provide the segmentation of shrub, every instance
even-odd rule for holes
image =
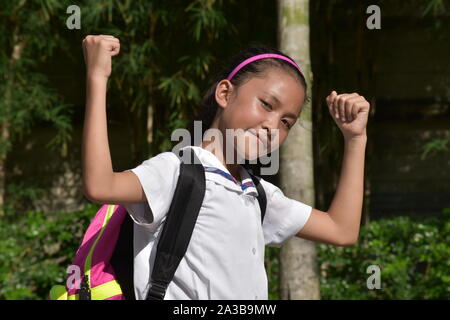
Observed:
[[[450,277],[448,272],[450,268],[450,227],[449,210],[445,209],[443,216],[436,218],[428,218],[421,221],[406,217],[398,217],[370,222],[368,226],[361,228],[358,244],[347,247],[338,247],[322,244],[318,245],[318,260],[320,267],[320,282],[322,299],[448,299],[450,295]],[[377,265],[380,269],[381,289],[367,289],[367,279],[374,273],[366,271],[369,265]]]
[[[450,277],[447,272],[450,268],[450,219],[450,209],[446,209],[442,217],[426,219],[419,221],[406,217],[398,217],[371,222],[368,226],[361,228],[358,244],[347,247],[338,247],[318,243],[318,262],[320,266],[321,299],[449,299]],[[30,212],[20,217],[16,217],[9,213],[4,217],[0,229],[0,284],[0,299],[47,299],[51,286],[64,283],[66,279],[66,269],[70,264],[80,243],[90,221],[101,206],[97,204],[90,204],[80,212],[58,212],[53,214]],[[278,299],[279,248],[266,248],[265,262],[269,280],[269,299]],[[369,265],[376,265],[380,267],[381,275],[381,289],[367,289],[367,278],[372,275],[366,271]]]
[[[56,284],[62,284],[66,279],[66,269],[70,264],[81,241],[85,231],[91,220],[101,206],[97,204],[89,204],[85,209],[79,212],[58,212],[53,214],[29,212],[21,217],[16,217],[9,212],[4,218],[0,227],[0,267],[0,299],[47,299],[51,287]]]

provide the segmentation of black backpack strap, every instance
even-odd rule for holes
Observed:
[[[260,182],[260,177],[256,176],[249,172],[249,174],[251,177],[257,189],[258,194],[257,199],[258,200],[261,212],[261,225],[263,222],[266,210],[267,202],[266,194],[264,189],[261,183]]]
[[[133,249],[134,229],[134,223],[129,213],[127,212],[121,227],[114,252],[111,258],[110,263],[115,273],[118,282],[121,288],[123,294],[127,300],[136,300],[134,289],[134,253]]]
[[[172,280],[176,270],[187,249],[204,198],[206,186],[205,174],[203,166],[191,147],[184,150],[180,150],[181,154],[174,153],[181,158],[183,151],[188,152],[192,161],[188,163],[180,162],[180,172],[173,198],[158,244],[155,260],[151,276],[151,284],[146,299],[149,300],[163,300],[168,286]]]

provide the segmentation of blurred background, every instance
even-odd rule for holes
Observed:
[[[266,261],[271,299],[449,299],[450,293],[450,0],[381,1],[315,0],[252,0],[132,1],[0,0],[0,259],[0,299],[46,299],[51,285],[65,282],[66,272],[90,220],[101,205],[90,203],[82,193],[81,143],[85,105],[85,70],[81,42],[87,34],[111,34],[121,40],[121,53],[113,59],[113,70],[108,85],[107,109],[109,141],[114,171],[130,170],[157,153],[171,149],[170,133],[177,128],[188,127],[212,78],[230,56],[253,43],[267,44],[284,50],[309,71],[310,100],[299,124],[312,121],[312,198],[298,198],[325,212],[332,201],[339,177],[344,142],[341,133],[329,115],[324,98],[333,90],[342,93],[358,92],[371,103],[366,156],[363,214],[359,243],[346,248],[314,243],[306,253],[312,283],[305,280],[301,272],[290,274],[289,261],[281,248],[266,248]],[[380,29],[368,29],[369,5],[377,5],[380,10]],[[381,271],[381,288],[370,289],[368,268],[375,264]],[[80,8],[80,29],[68,27],[75,22],[70,5]],[[298,42],[299,51],[284,41],[287,35]],[[274,176],[271,181],[279,183],[280,177]]]

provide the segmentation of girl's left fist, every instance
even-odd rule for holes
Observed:
[[[366,136],[366,127],[369,113],[370,105],[364,97],[356,93],[346,94],[347,93],[337,95],[336,91],[332,91],[326,100],[330,114],[340,129],[343,134],[345,139],[361,136]]]

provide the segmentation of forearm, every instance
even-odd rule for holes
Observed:
[[[337,226],[343,236],[353,242],[357,240],[360,224],[362,210],[364,186],[364,172],[365,150],[368,136],[364,136],[352,139],[346,139],[339,183],[330,207],[328,213]]]
[[[92,77],[88,76],[86,80],[86,106],[83,133],[82,152],[83,174],[83,186],[85,194],[91,197],[97,193],[101,187],[109,184],[112,178],[113,173],[111,157],[109,148],[107,128],[106,100],[107,82],[107,77]]]

